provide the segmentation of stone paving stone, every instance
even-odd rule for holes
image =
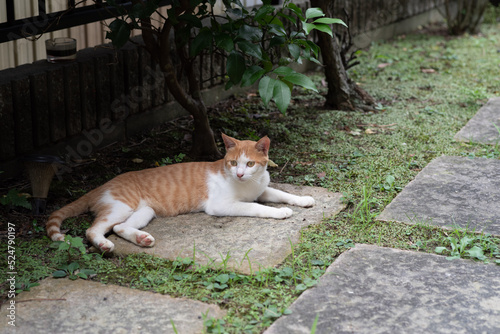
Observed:
[[[294,245],[299,241],[301,228],[314,224],[318,224],[326,217],[338,214],[345,206],[341,201],[342,194],[329,192],[325,189],[317,187],[301,187],[281,184],[272,186],[297,195],[312,195],[316,202],[315,206],[311,208],[303,208],[282,204],[265,204],[272,206],[287,206],[293,209],[294,213],[289,219],[281,220],[247,217],[216,217],[201,213],[188,214],[175,217],[154,219],[144,230],[152,234],[155,239],[155,246],[151,248],[143,248],[135,245],[115,235],[108,237],[115,245],[114,254],[121,255],[143,252],[173,260],[179,257],[193,257],[194,252],[197,263],[221,266],[223,261],[228,268],[247,274],[255,273],[260,268],[272,267],[282,262],[291,252],[291,241]]]
[[[364,245],[357,245],[344,253],[329,267],[316,286],[304,292],[289,308],[293,312],[277,320],[264,334],[281,334],[310,333],[314,321],[317,316],[317,334],[343,333],[465,333],[500,333],[500,266],[493,264],[485,264],[461,259],[449,261],[443,256]]]
[[[496,235],[500,235],[500,161],[496,159],[455,157],[443,156],[434,160],[420,172],[384,210],[376,219],[383,221],[398,221],[412,224],[419,223],[426,223],[448,228],[460,227]]]
[[[41,282],[40,286],[34,287],[28,292],[23,292],[15,297],[15,327],[8,325],[8,316],[7,304],[2,305],[0,312],[0,333],[38,334],[67,333],[111,333],[115,334],[144,333],[174,333],[171,319],[179,333],[203,333],[203,314],[207,314],[208,318],[222,318],[226,313],[217,306],[180,298],[174,298],[156,293],[131,289],[114,285],[105,285],[97,282],[81,280],[57,279],[50,278]]]
[[[489,100],[463,128],[455,135],[454,139],[458,141],[491,144],[497,144],[500,140],[500,96]]]

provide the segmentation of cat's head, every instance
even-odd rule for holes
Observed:
[[[223,134],[222,135],[226,149],[226,154],[224,158],[225,166],[226,170],[236,179],[240,181],[247,181],[265,172],[268,162],[268,153],[270,145],[270,139],[266,136],[262,138],[257,142],[248,140],[241,141]]]

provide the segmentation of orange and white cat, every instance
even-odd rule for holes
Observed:
[[[155,239],[149,233],[139,230],[144,227],[156,216],[173,216],[185,213],[203,211],[210,215],[221,216],[246,216],[282,219],[290,217],[294,211],[287,207],[277,208],[256,203],[253,201],[283,203],[305,207],[314,206],[314,199],[309,196],[298,196],[268,187],[270,177],[267,169],[270,140],[267,136],[257,141],[240,141],[222,134],[227,153],[223,159],[213,162],[197,162],[183,163],[137,171],[122,174],[86,194],[77,200],[52,213],[46,226],[48,236],[55,241],[65,240],[60,230],[63,220],[90,210],[96,215],[94,222],[86,233],[87,239],[102,251],[113,251],[115,245],[104,236],[112,230],[121,237],[143,247],[150,247],[154,245]]]

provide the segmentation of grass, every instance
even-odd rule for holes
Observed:
[[[499,95],[499,68],[497,50],[500,44],[499,24],[482,26],[484,34],[451,38],[422,31],[385,42],[374,43],[369,49],[357,52],[361,65],[354,67],[349,74],[379,102],[376,112],[347,112],[319,109],[323,101],[320,96],[304,91],[297,91],[289,111],[284,117],[271,108],[264,108],[257,98],[235,98],[229,112],[222,108],[212,110],[214,128],[242,139],[254,139],[266,133],[272,140],[271,159],[280,166],[270,170],[272,181],[324,187],[330,191],[343,193],[347,208],[337,216],[303,230],[299,245],[291,245],[293,252],[279,268],[266,269],[250,276],[199,265],[189,258],[167,261],[144,253],[109,259],[98,257],[80,263],[80,267],[91,268],[98,272],[95,280],[218,304],[229,313],[223,320],[206,320],[206,332],[260,333],[281,315],[289,313],[288,307],[306,289],[313,286],[336,257],[359,242],[394,248],[421,251],[496,263],[500,261],[500,240],[492,236],[458,228],[445,230],[422,223],[411,225],[394,222],[379,222],[374,219],[393,198],[434,158],[444,155],[500,159],[499,146],[454,142],[452,138],[490,97]],[[48,276],[65,261],[64,254],[48,248],[51,243],[44,237],[38,237],[28,242],[21,241],[17,246],[19,290],[28,289],[39,280]],[[69,224],[71,234],[85,236],[79,219]],[[310,74],[322,92],[327,89],[321,85],[322,74]],[[156,156],[148,163],[153,166],[160,157]],[[0,278],[5,283],[5,271],[2,267]],[[2,243],[0,251],[6,255],[6,246]],[[0,286],[3,295],[7,288],[5,284]],[[177,151],[167,156],[179,157]],[[183,138],[181,133],[171,135]]]

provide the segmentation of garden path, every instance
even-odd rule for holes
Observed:
[[[500,266],[461,259],[447,260],[444,256],[365,245],[357,245],[337,258],[320,279],[318,285],[304,292],[290,307],[292,313],[277,320],[265,333],[310,333],[314,325],[317,333],[500,333]],[[0,309],[0,333],[93,333],[102,332],[125,333],[173,333],[172,318],[179,333],[202,333],[203,313],[220,319],[225,313],[219,307],[198,302],[94,282],[50,278],[33,288],[16,296],[16,328],[7,327],[8,304]],[[291,250],[291,244],[296,243],[304,226],[320,223],[324,215],[336,215],[343,207],[339,195],[319,188],[283,186],[290,192],[313,195],[319,202],[311,209],[294,208],[295,214],[290,220],[274,221],[245,218],[216,218],[201,214],[186,215],[173,222],[155,221],[148,227],[157,239],[157,245],[150,249],[156,256],[162,253],[169,258],[192,256],[193,245],[200,253],[200,260],[219,267],[229,253],[228,267],[244,272],[250,272],[260,267],[272,266],[282,261]],[[492,159],[470,159],[462,157],[440,157],[428,164],[386,208],[377,219],[384,221],[393,220],[412,224],[420,222],[451,228],[461,227],[500,236],[500,161]],[[455,138],[495,144],[500,137],[482,135],[491,130],[491,124],[500,120],[500,98],[490,100]],[[115,239],[118,252],[135,252],[134,246]],[[178,253],[167,253],[166,248],[175,249]]]
[[[449,260],[444,256],[364,245],[357,245],[337,258],[320,279],[318,285],[304,292],[290,307],[292,313],[277,320],[264,334],[293,333],[311,333],[316,318],[316,333],[500,333],[500,266],[461,259]],[[397,221],[411,224],[424,223],[452,229],[463,228],[500,236],[500,161],[496,159],[455,157],[443,156],[432,161],[402,191],[376,219],[384,221]],[[498,144],[500,133],[496,127],[500,126],[500,98],[494,98],[478,111],[454,139],[482,144]]]

